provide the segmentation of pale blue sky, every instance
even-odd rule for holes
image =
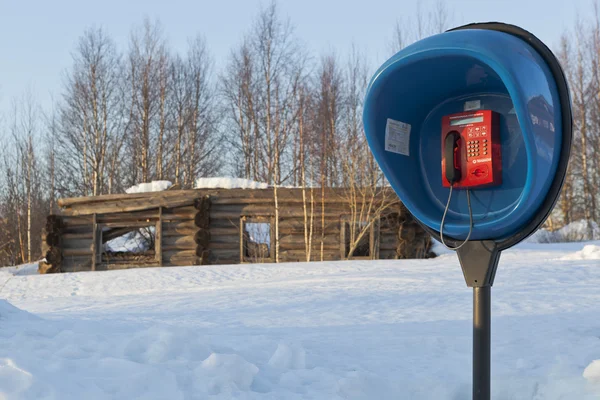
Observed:
[[[103,26],[122,49],[126,48],[129,32],[133,24],[139,24],[145,16],[161,20],[173,49],[185,49],[186,38],[199,32],[203,34],[214,57],[217,69],[225,63],[230,50],[248,29],[261,4],[266,4],[268,0],[245,0],[218,1],[194,0],[0,0],[0,112],[7,110],[11,99],[30,87],[46,108],[50,103],[51,94],[58,98],[63,71],[71,65],[70,54],[79,35],[89,26]],[[279,0],[280,11],[291,18],[297,34],[315,56],[334,47],[342,56],[354,41],[366,53],[373,67],[378,66],[389,54],[388,45],[396,18],[408,18],[415,13],[417,0]],[[592,11],[592,0],[447,0],[447,9],[453,13],[454,26],[470,22],[501,21],[519,25],[534,33],[554,49],[563,30],[572,26],[578,12],[584,16]],[[434,4],[434,0],[426,0],[421,3],[424,12]]]

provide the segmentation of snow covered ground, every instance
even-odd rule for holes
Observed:
[[[0,399],[62,400],[125,399],[396,399],[470,400],[471,360],[471,290],[466,287],[455,254],[445,254],[432,260],[369,261],[164,268],[48,275],[18,275],[18,269],[0,269]],[[503,254],[493,290],[493,400],[575,400],[600,399],[600,327],[600,242],[560,244],[525,244]]]

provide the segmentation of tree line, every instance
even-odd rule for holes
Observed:
[[[137,183],[166,179],[183,188],[191,188],[198,177],[225,175],[256,180],[276,186],[376,188],[386,183],[367,147],[361,122],[363,96],[373,69],[362,52],[352,45],[341,58],[334,50],[315,56],[303,45],[290,20],[281,14],[275,2],[259,10],[240,42],[232,48],[224,66],[217,71],[208,45],[201,34],[189,39],[185,52],[177,52],[170,46],[160,22],[147,20],[132,29],[127,46],[121,49],[103,28],[90,28],[83,32],[72,52],[72,63],[62,78],[61,89],[51,110],[42,110],[30,91],[12,102],[12,108],[0,125],[4,150],[0,166],[0,266],[37,260],[41,255],[41,232],[47,215],[56,211],[56,198],[119,193]],[[598,206],[600,130],[600,29],[597,6],[594,21],[578,21],[573,31],[566,32],[557,51],[570,80],[575,114],[576,145],[564,192],[549,224],[555,228],[579,219],[598,220],[600,211]],[[390,56],[409,43],[452,26],[452,15],[441,0],[424,11],[420,5],[414,18],[396,21],[389,45]]]
[[[584,220],[588,222],[588,231],[587,236],[591,237],[594,224],[600,221],[600,61],[600,12],[598,1],[593,1],[593,12],[587,14],[586,18],[577,17],[573,27],[562,34],[559,47],[555,51],[566,74],[570,87],[573,115],[574,140],[568,172],[559,202],[547,224],[552,229],[558,228],[575,221]]]

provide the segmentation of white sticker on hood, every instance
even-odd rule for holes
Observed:
[[[409,149],[411,125],[406,123],[387,118],[387,121],[385,135],[385,150],[391,152],[407,156],[409,156]]]

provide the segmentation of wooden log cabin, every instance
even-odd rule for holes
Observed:
[[[40,263],[39,273],[88,271],[161,266],[181,266],[262,262],[287,262],[356,259],[426,258],[432,255],[430,237],[420,228],[395,196],[385,189],[371,196],[352,194],[342,189],[298,189],[278,188],[276,202],[274,189],[209,189],[181,190],[59,199],[60,212],[48,217],[43,234],[45,261]]]

